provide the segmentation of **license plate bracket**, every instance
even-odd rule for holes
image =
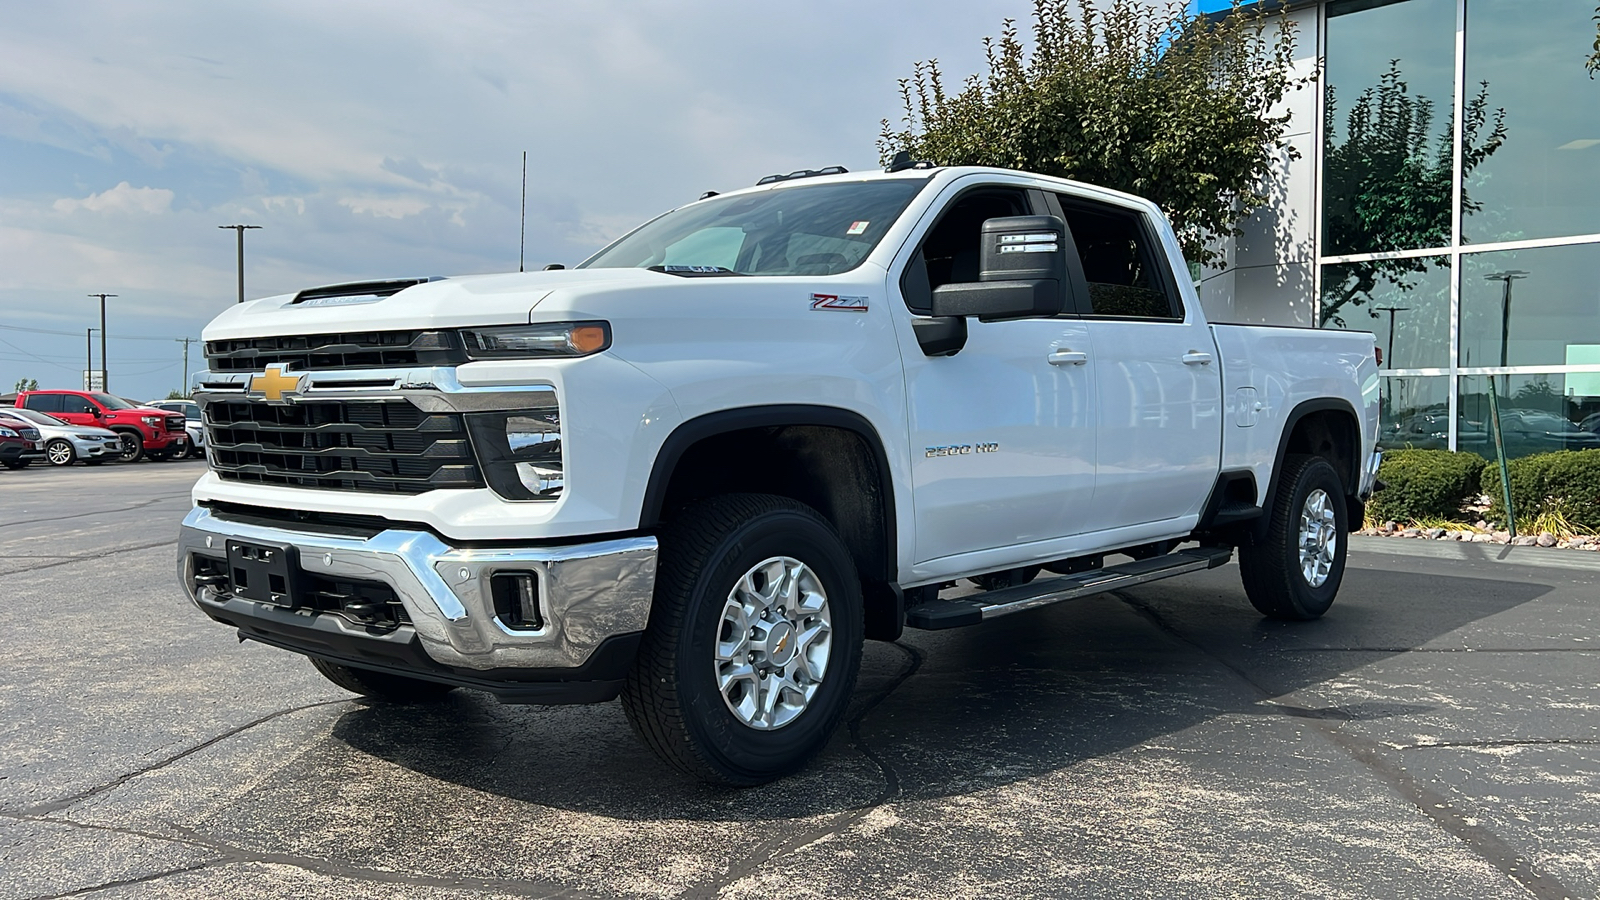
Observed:
[[[267,542],[252,542],[229,540],[227,544],[229,586],[232,594],[236,597],[292,608],[298,604],[300,571],[296,548],[291,545]]]

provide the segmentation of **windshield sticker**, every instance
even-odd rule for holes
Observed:
[[[859,235],[864,234],[871,222],[864,220],[859,220],[853,222],[846,231],[846,235]]]
[[[829,310],[865,313],[869,310],[868,296],[847,296],[813,293],[811,297],[811,310]]]

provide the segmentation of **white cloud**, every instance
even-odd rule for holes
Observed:
[[[416,197],[392,196],[387,197],[368,195],[342,198],[338,201],[340,205],[349,208],[353,213],[360,214],[369,213],[376,217],[399,219],[418,214],[430,208],[431,204]]]
[[[97,194],[92,194],[82,199],[64,198],[54,201],[53,208],[59,212],[71,213],[81,209],[93,212],[161,214],[169,211],[174,195],[172,190],[146,187],[134,188],[125,180],[114,187]]]

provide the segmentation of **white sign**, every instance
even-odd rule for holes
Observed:
[[[97,369],[95,370],[84,370],[82,380],[83,390],[90,391],[104,391],[103,371]]]

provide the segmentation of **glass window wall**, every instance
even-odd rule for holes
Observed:
[[[1373,331],[1384,353],[1383,368],[1428,368],[1449,366],[1450,292],[1449,257],[1422,258],[1338,264],[1322,267],[1321,318],[1322,326]]]
[[[1457,449],[1493,458],[1495,454],[1489,426],[1491,420],[1489,390],[1494,389],[1507,457],[1515,458],[1546,452],[1600,448],[1600,373],[1552,373],[1548,374],[1463,376],[1460,383]]]
[[[1460,365],[1464,367],[1549,365],[1556,366],[1600,363],[1600,243],[1534,249],[1468,254],[1462,256]]]
[[[1468,105],[1482,98],[1479,112],[1469,108],[1463,121],[1470,127],[1482,120],[1476,136],[1467,134],[1465,160],[1492,145],[1496,120],[1503,110],[1503,141],[1467,172],[1463,241],[1478,243],[1600,233],[1600,79],[1592,79],[1584,66],[1595,40],[1595,0],[1467,0],[1465,61]]]
[[[1388,376],[1380,380],[1380,421],[1379,446],[1387,450],[1412,448],[1419,449],[1447,449],[1449,438],[1448,397],[1450,385],[1449,376]]]
[[[1456,0],[1410,0],[1393,3],[1347,0],[1327,4],[1323,177],[1323,236],[1321,252],[1325,256],[1437,247],[1450,244],[1453,199],[1452,116],[1454,101]]]

